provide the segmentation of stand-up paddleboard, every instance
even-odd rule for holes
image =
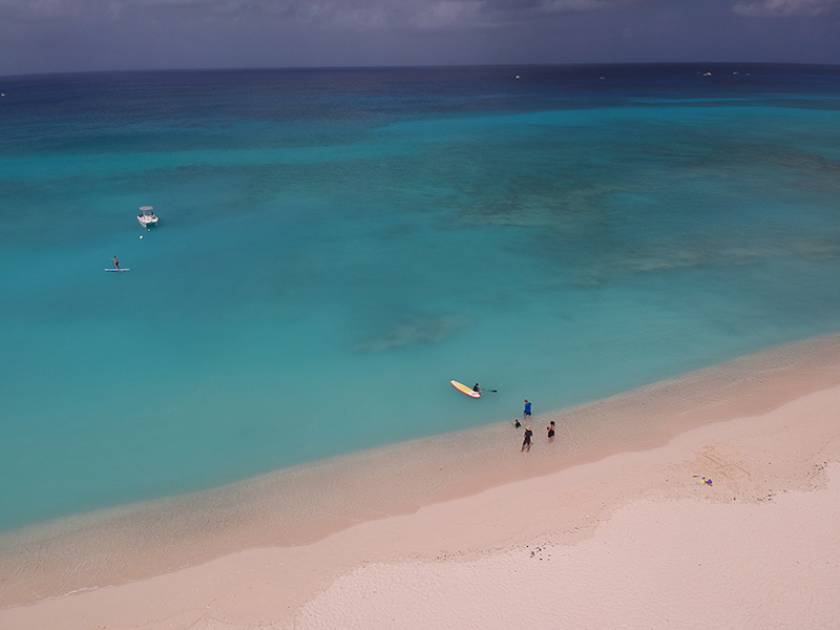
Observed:
[[[473,391],[472,388],[460,382],[455,380],[451,380],[450,383],[455,389],[463,394],[473,398],[480,398],[481,396],[480,392]]]
[[[132,270],[129,268],[118,268],[120,269],[114,268],[105,268],[104,271],[107,272],[128,272]]]

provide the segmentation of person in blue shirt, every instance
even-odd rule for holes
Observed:
[[[523,420],[524,421],[525,420],[532,415],[532,404],[529,400],[525,399],[524,401]]]

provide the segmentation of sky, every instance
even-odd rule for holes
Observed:
[[[93,70],[323,66],[721,61],[766,61],[840,64],[840,0],[0,0],[0,75]]]

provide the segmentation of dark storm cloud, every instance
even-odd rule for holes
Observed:
[[[87,69],[269,66],[515,63],[727,60],[840,62],[840,0],[0,0],[0,74]]]

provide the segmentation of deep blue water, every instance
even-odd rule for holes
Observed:
[[[119,503],[198,489],[332,454],[513,417],[526,396],[542,411],[588,400],[771,345],[838,329],[840,313],[840,69],[802,66],[673,65],[240,71],[97,74],[0,78],[0,289],[0,528]],[[467,400],[447,386],[451,377],[500,389],[478,401]],[[144,203],[156,206],[163,224],[141,240],[134,211]],[[103,274],[115,253],[132,273]]]

